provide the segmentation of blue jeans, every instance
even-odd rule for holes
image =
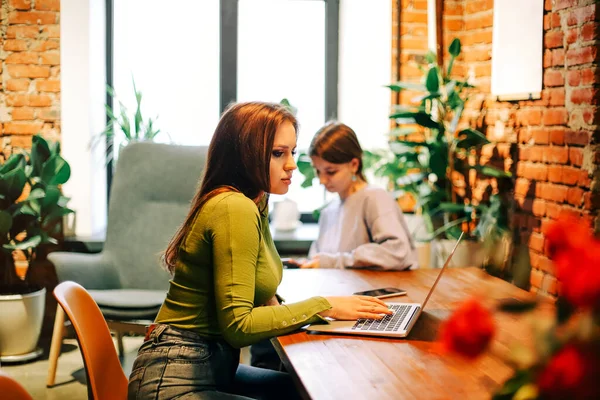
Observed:
[[[159,323],[140,348],[129,378],[128,399],[249,399],[300,399],[299,395],[290,376],[286,373],[247,366],[239,364],[240,350],[232,347],[223,340],[206,339],[191,331],[176,328]]]

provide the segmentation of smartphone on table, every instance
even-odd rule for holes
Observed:
[[[352,293],[355,295],[359,295],[370,296],[375,297],[380,299],[398,296],[402,296],[407,294],[406,290],[392,287],[388,287],[384,288],[380,288],[369,290]]]

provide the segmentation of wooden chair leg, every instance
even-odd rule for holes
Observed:
[[[64,311],[60,305],[58,305],[56,313],[49,357],[49,364],[48,375],[46,385],[49,387],[54,387],[58,360],[60,354],[64,331],[65,314]]]
[[[122,331],[118,330],[115,332],[116,336],[117,344],[118,348],[118,352],[119,356],[124,357],[125,353],[124,350],[123,339],[123,335]]]

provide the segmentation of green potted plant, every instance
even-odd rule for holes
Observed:
[[[152,141],[161,134],[161,130],[157,128],[155,124],[158,117],[152,118],[145,118],[142,112],[142,92],[136,88],[135,80],[132,80],[136,104],[134,113],[130,112],[123,102],[117,99],[116,93],[112,87],[107,86],[107,92],[113,99],[118,101],[118,108],[107,104],[105,106],[108,122],[104,130],[94,137],[92,141],[92,146],[95,147],[108,138],[112,139],[106,153],[107,159],[107,163],[114,160],[115,155],[114,150],[115,136],[121,141],[120,147],[122,148],[132,141]],[[168,134],[164,133],[170,138]]]
[[[416,207],[422,214],[425,231],[418,234],[419,240],[432,240],[440,238],[456,239],[464,230],[470,239],[491,244],[509,236],[508,199],[503,198],[498,188],[512,185],[511,173],[482,162],[481,149],[490,142],[483,133],[472,127],[461,128],[461,119],[467,100],[474,87],[464,79],[457,79],[452,74],[454,62],[461,52],[461,45],[459,39],[454,39],[449,47],[450,58],[447,67],[438,64],[435,54],[430,52],[425,58],[425,65],[420,66],[424,76],[421,83],[397,82],[387,86],[394,92],[408,90],[422,93],[409,105],[394,105],[389,117],[398,125],[389,134],[390,151],[375,161],[375,174],[389,178],[391,189],[410,193],[416,200]],[[478,182],[487,182],[483,197],[477,198],[471,185],[474,174]]]
[[[32,147],[30,152],[20,149],[4,149],[3,154],[11,153],[0,167],[0,357],[4,360],[24,360],[38,355],[36,348],[43,319],[45,300],[45,288],[39,287],[32,279],[36,256],[43,245],[57,243],[56,237],[60,236],[63,216],[73,212],[67,206],[68,198],[62,195],[61,186],[70,178],[70,167],[66,160],[60,156],[60,143],[49,143],[38,134],[32,137]],[[20,256],[16,263],[13,254]],[[23,269],[20,264],[24,261],[26,265]]]

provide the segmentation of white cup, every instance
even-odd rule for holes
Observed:
[[[274,203],[273,218],[272,222],[275,229],[280,230],[294,230],[299,224],[300,213],[298,208],[298,204],[294,201],[290,199],[284,199],[284,200]]]

